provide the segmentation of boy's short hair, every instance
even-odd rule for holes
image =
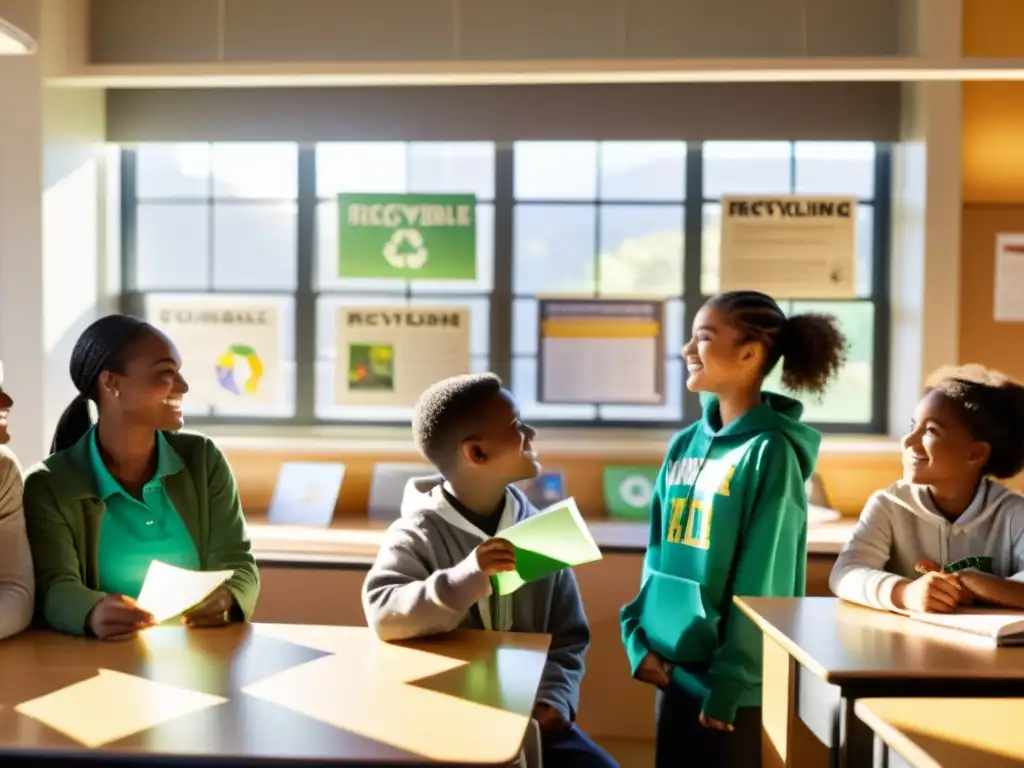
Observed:
[[[418,450],[426,459],[443,472],[452,466],[465,439],[473,435],[479,412],[483,404],[502,389],[502,380],[492,372],[455,376],[435,383],[422,393],[415,407],[412,421],[413,437]]]
[[[1024,466],[1024,388],[1003,373],[977,364],[943,367],[935,372],[926,381],[926,391],[938,391],[958,405],[974,438],[989,444],[991,454],[981,473],[1003,479],[1015,476]]]

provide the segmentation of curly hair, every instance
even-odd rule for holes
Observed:
[[[481,373],[456,376],[435,383],[422,393],[414,409],[412,424],[414,441],[420,453],[442,472],[451,465],[458,453],[463,441],[471,437],[482,406],[503,388],[501,379],[493,373]]]
[[[974,439],[989,444],[990,455],[981,473],[1001,479],[1013,477],[1024,468],[1024,388],[1005,374],[978,364],[942,367],[931,374],[926,381],[926,392],[939,391],[957,406]]]
[[[791,391],[822,395],[846,361],[848,344],[834,316],[815,313],[804,313],[787,317],[776,301],[768,295],[754,291],[735,291],[717,295],[708,303],[724,312],[730,325],[738,330],[740,343],[758,341],[764,346],[766,353],[763,375],[767,376],[782,360],[782,384]]]

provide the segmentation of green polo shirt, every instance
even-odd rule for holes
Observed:
[[[89,438],[90,461],[97,493],[107,506],[101,524],[98,551],[99,587],[102,592],[121,594],[134,598],[138,597],[151,562],[157,560],[189,570],[201,570],[197,549],[188,529],[165,491],[163,478],[183,470],[182,460],[171,447],[161,432],[157,432],[157,466],[155,474],[141,489],[141,499],[131,496],[112,475],[105,465],[99,451],[94,428]]]

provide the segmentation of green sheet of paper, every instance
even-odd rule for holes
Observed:
[[[499,532],[498,536],[511,542],[516,548],[516,570],[492,576],[492,584],[495,592],[500,595],[511,594],[526,583],[545,577],[565,568],[573,567],[602,559],[601,552],[586,526],[573,497],[547,508],[537,515]]]

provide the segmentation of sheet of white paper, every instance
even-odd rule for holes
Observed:
[[[151,613],[158,623],[177,616],[202,601],[234,574],[232,570],[212,571],[190,571],[155,560],[151,564],[137,600],[138,606]]]
[[[998,322],[1024,322],[1024,234],[1004,234],[997,235],[994,297],[994,320]]]

